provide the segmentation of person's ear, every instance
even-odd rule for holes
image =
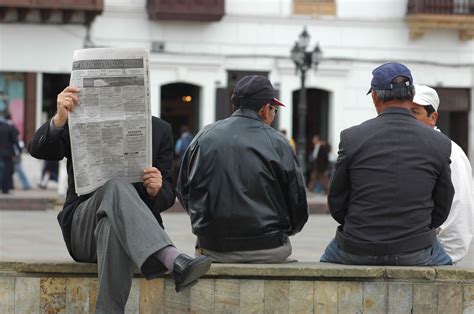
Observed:
[[[372,100],[376,109],[377,113],[380,113],[382,109],[380,100],[377,95],[374,89],[373,91],[372,89],[371,94]]]
[[[433,112],[429,117],[429,122],[431,127],[435,127],[437,122],[438,116],[438,112]]]
[[[269,113],[269,106],[270,105],[266,104],[262,106],[258,112],[259,117],[260,116],[262,120],[266,119]]]
[[[274,118],[274,117],[272,114],[272,110],[273,110],[270,105],[268,103],[261,107],[261,108],[258,113],[260,117],[262,122],[268,124],[269,126],[272,122]]]

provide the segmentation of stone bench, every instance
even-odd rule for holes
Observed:
[[[198,284],[179,293],[175,293],[173,280],[167,275],[149,282],[138,275],[134,277],[126,313],[187,313],[345,313],[474,313],[474,269],[465,269],[454,267],[405,267],[349,266],[330,264],[297,262],[299,263],[254,265],[244,264],[213,264],[211,270]],[[38,263],[0,262],[0,313],[92,313],[96,299],[97,284],[95,264],[67,263]]]

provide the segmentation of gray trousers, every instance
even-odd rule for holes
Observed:
[[[204,255],[210,258],[212,262],[219,263],[256,263],[254,264],[263,263],[280,263],[295,262],[296,260],[288,259],[292,252],[292,248],[289,238],[282,246],[276,248],[250,251],[240,251],[220,252],[199,248],[196,249],[196,255]]]
[[[147,279],[154,278],[167,271],[163,264],[155,257],[154,253],[163,248],[173,244],[156,220],[148,207],[141,199],[133,185],[123,180],[117,179],[111,179],[94,193],[93,196],[79,205],[74,213],[71,236],[71,245],[74,258],[82,262],[97,262],[99,286],[97,298],[96,313],[123,313],[129,294],[134,271],[138,267]]]

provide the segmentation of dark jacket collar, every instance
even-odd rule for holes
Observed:
[[[232,115],[232,117],[237,116],[239,116],[253,119],[261,121],[261,117],[259,116],[257,112],[251,109],[245,108],[239,108],[241,109],[237,109]]]
[[[387,108],[382,112],[378,115],[393,114],[401,114],[408,115],[414,118],[416,118],[415,117],[409,109],[402,107],[391,107]]]

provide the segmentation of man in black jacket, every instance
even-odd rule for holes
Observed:
[[[232,103],[237,110],[230,117],[207,126],[193,140],[184,156],[178,181],[178,197],[191,218],[193,233],[197,235],[197,253],[207,255],[215,262],[255,263],[284,262],[291,253],[291,245],[288,237],[300,231],[308,219],[308,211],[303,176],[295,155],[287,139],[270,125],[282,103],[276,99],[273,87],[266,77],[253,75],[244,77],[237,83],[232,96]]]
[[[164,231],[160,213],[173,205],[175,197],[172,181],[172,132],[169,124],[160,119],[152,117],[152,167],[144,169],[142,182],[132,184],[120,179],[111,179],[94,192],[79,196],[75,192],[75,188],[69,131],[67,124],[68,116],[79,102],[78,89],[73,87],[67,87],[57,96],[57,111],[54,117],[43,125],[35,134],[28,148],[33,157],[49,160],[60,160],[67,157],[68,185],[67,195],[63,210],[59,213],[58,218],[69,253],[74,260],[81,262],[98,262],[99,286],[95,313],[123,313],[130,290],[134,270],[136,265],[147,279],[152,279],[167,271],[172,272],[177,292],[195,283],[200,276],[207,272],[210,266],[210,261],[207,257],[192,258],[178,251]]]
[[[0,179],[2,194],[8,194],[10,189],[12,188],[12,178],[14,170],[14,160],[15,154],[14,147],[18,146],[18,142],[17,137],[18,132],[15,127],[9,124],[6,118],[7,113],[0,113]]]
[[[451,144],[449,138],[418,122],[409,109],[414,95],[413,79],[408,68],[400,63],[386,63],[374,70],[370,91],[378,116],[359,125],[352,127],[341,132],[338,157],[331,179],[328,200],[329,208],[332,216],[339,224],[335,239],[329,245],[321,258],[322,262],[375,265],[441,265],[452,264],[451,260],[437,240],[435,229],[441,225],[448,216],[454,192],[450,176],[450,162]]]

